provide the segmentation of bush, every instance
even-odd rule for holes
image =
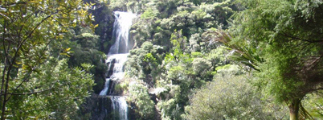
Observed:
[[[147,120],[151,119],[155,119],[155,106],[154,102],[150,99],[150,96],[149,96],[147,87],[140,83],[136,80],[137,81],[132,81],[129,86],[129,93],[130,93],[129,97],[131,101],[135,103],[137,110],[134,110],[140,114],[140,119],[147,119]]]
[[[278,119],[287,118],[284,113],[288,113],[282,111],[287,109],[278,108],[273,105],[261,100],[261,95],[251,87],[251,85],[247,83],[246,75],[242,76],[223,75],[217,76],[214,80],[205,86],[198,90],[197,90],[190,100],[190,106],[185,107],[186,114],[182,116],[189,120],[197,120],[220,119]]]

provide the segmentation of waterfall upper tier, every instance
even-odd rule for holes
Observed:
[[[114,14],[115,18],[113,34],[113,39],[114,37],[115,41],[114,45],[112,45],[109,51],[109,55],[113,54],[124,53],[128,53],[131,48],[133,47],[134,43],[129,35],[129,32],[134,18],[136,18],[136,15],[132,13],[126,12],[115,11]]]

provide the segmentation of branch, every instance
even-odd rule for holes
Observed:
[[[4,67],[2,75],[2,79],[1,90],[0,94],[2,94],[3,90],[3,88],[5,80],[5,75],[7,67],[7,65],[6,65],[9,60],[7,58],[8,54],[7,56],[7,51],[5,43],[5,39],[6,29],[7,25],[6,27],[7,21],[8,20],[4,20],[4,27],[3,28],[4,32],[2,38],[3,36],[2,40],[3,38],[2,42],[4,49],[4,54],[5,52],[4,59]]]
[[[320,88],[307,89],[309,90],[305,91],[305,94],[310,93],[321,90],[323,90],[323,87],[318,87]]]
[[[28,79],[28,78],[24,79],[13,91],[14,92],[16,92],[20,86],[22,86],[23,83],[29,80]],[[30,72],[27,77],[30,77],[31,72]],[[10,96],[9,96],[8,100],[12,97]],[[1,95],[2,95],[2,94],[1,93]]]
[[[14,95],[30,95],[40,93],[51,90],[54,88],[49,88],[51,89],[48,89],[40,91],[27,93],[9,93],[7,94]]]
[[[13,65],[18,55],[18,53],[22,46],[27,40],[28,39],[29,39],[37,28],[44,22],[53,15],[59,13],[57,12],[52,14],[51,14],[46,17],[47,18],[42,19],[42,21],[37,24],[34,28],[28,35],[25,39],[22,40],[22,42],[20,42],[16,50],[14,57],[12,59],[11,64],[10,62],[9,67],[7,73],[7,79],[5,88],[4,97],[4,101],[3,106],[5,106],[6,101],[7,101],[11,98],[10,96],[7,100],[6,98],[8,90],[9,85],[8,87],[8,85],[10,72]]]
[[[14,56],[12,62],[14,62],[18,54],[19,49],[21,48],[23,44],[28,40],[26,39],[29,39],[37,28],[44,22],[53,15],[59,13],[57,12],[55,13],[54,13],[50,15],[49,14],[46,18],[42,19],[42,21],[36,25],[32,31],[30,32],[26,38],[22,40],[22,41],[18,46]]]
[[[304,39],[293,36],[286,34],[288,33],[283,33],[282,35],[286,37],[293,38],[291,39],[299,40],[311,43],[318,43],[323,42],[323,38],[322,40],[312,40]]]

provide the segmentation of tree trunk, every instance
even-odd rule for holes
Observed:
[[[299,118],[299,113],[298,115],[299,111],[300,99],[296,99],[294,100],[290,103],[288,107],[289,107],[290,116],[290,120],[298,120]]]

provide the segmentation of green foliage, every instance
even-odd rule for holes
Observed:
[[[136,111],[139,112],[140,116],[140,119],[146,120],[151,119],[155,119],[155,107],[154,103],[150,98],[147,87],[144,86],[144,85],[137,81],[132,81],[129,86],[129,95],[130,93],[129,99],[135,103],[137,108]]]
[[[135,49],[131,51],[126,70],[128,75],[137,79],[142,85],[139,89],[154,89],[161,90],[157,92],[153,92],[159,100],[157,105],[163,119],[183,119],[184,109],[189,103],[189,95],[194,91],[213,79],[214,75],[218,75],[214,81],[202,89],[194,95],[191,109],[185,116],[189,119],[218,119],[219,116],[226,119],[279,119],[271,116],[284,116],[280,112],[274,113],[274,109],[264,109],[272,107],[268,102],[276,101],[287,104],[291,110],[300,111],[299,117],[295,114],[290,116],[304,120],[308,115],[301,102],[306,94],[321,89],[322,67],[322,24],[322,0],[299,0],[295,1],[279,0],[171,0],[139,0],[110,0],[109,4],[110,10],[116,10],[131,11],[141,16],[132,27],[131,34],[136,44]],[[202,101],[206,99],[200,99],[205,91],[210,94],[215,92],[214,98],[218,99],[213,109]],[[244,74],[234,62],[245,65],[244,69],[253,77],[250,81],[245,80]],[[255,86],[270,100],[266,101],[259,100],[261,96],[252,89],[251,85]],[[142,101],[148,101],[149,95],[145,93],[144,97],[135,99],[140,107]],[[82,37],[94,40],[95,37],[86,34]],[[230,106],[230,111],[225,111],[219,107]],[[193,111],[205,110],[209,112],[198,112],[194,115]],[[230,94],[221,94],[221,90],[228,91]],[[107,47],[111,43],[105,42],[104,46]],[[228,100],[218,103],[223,98]],[[225,76],[229,74],[242,76]],[[215,108],[221,112],[213,112]],[[139,108],[145,110],[147,106]],[[225,80],[232,81],[227,84]],[[248,106],[242,106],[244,102]],[[222,87],[214,82],[220,83]],[[231,16],[233,20],[228,20]],[[244,81],[239,85],[239,81]]]
[[[162,101],[158,102],[158,108],[161,112],[162,119],[182,119],[182,114],[184,114],[184,110],[185,106],[189,104],[189,96],[192,92],[192,89],[197,89],[201,87],[206,81],[211,81],[215,72],[214,66],[226,64],[221,60],[215,61],[216,58],[224,54],[214,54],[213,52],[205,55],[199,52],[191,52],[188,46],[186,45],[187,39],[182,36],[181,32],[174,31],[171,38],[174,47],[170,51],[170,53],[166,54],[162,63],[164,67],[166,74],[160,74],[161,79],[157,81],[158,88],[162,88],[163,90],[162,92],[156,93]],[[223,48],[219,47],[219,48],[213,51],[219,51],[219,53],[223,52]]]
[[[229,73],[219,76],[218,76],[211,82],[195,92],[193,96],[190,100],[190,106],[185,107],[186,115],[185,113],[184,118],[189,120],[224,119],[287,119],[286,108],[281,108],[277,107],[268,101],[261,101],[261,94],[253,89],[250,84],[246,80],[248,76],[235,76]]]
[[[141,14],[141,18],[144,19],[152,19],[157,16],[155,11],[151,8],[148,8],[148,10],[147,8],[143,14]]]
[[[141,1],[135,0],[111,0],[110,2],[109,0],[110,6],[111,7],[115,10],[116,9],[123,11],[129,11],[135,13],[143,12],[143,10],[145,10],[147,6],[146,4],[150,2],[149,0],[139,0]]]
[[[12,119],[23,119],[36,118],[49,119],[49,117],[57,119],[71,119],[70,116],[75,115],[78,108],[81,103],[83,103],[85,97],[88,97],[94,83],[92,79],[93,75],[90,74],[79,68],[70,69],[67,64],[66,59],[61,60],[57,61],[56,59],[52,58],[37,69],[40,71],[32,73],[29,77],[31,78],[28,83],[22,84],[18,89],[14,90],[16,94],[20,93],[21,94],[12,96],[11,100],[7,105],[9,113],[7,113],[12,115]],[[24,79],[25,76],[22,68],[18,70],[18,74],[14,81],[10,82],[10,86],[17,86],[22,82],[16,82],[20,79]],[[18,111],[23,110],[25,111]]]
[[[184,114],[184,110],[185,106],[189,104],[188,100],[191,93],[193,89],[197,89],[201,87],[206,81],[212,81],[213,76],[216,72],[215,67],[227,64],[226,61],[226,54],[229,53],[224,47],[218,47],[213,50],[207,50],[214,47],[210,47],[202,48],[206,51],[212,51],[208,53],[204,52],[192,52],[190,48],[187,43],[187,38],[182,34],[182,30],[174,31],[170,39],[173,47],[168,53],[160,55],[160,53],[153,51],[158,51],[157,47],[150,42],[144,42],[139,49],[135,49],[131,51],[128,63],[128,70],[129,76],[139,76],[139,79],[141,79],[147,84],[148,88],[159,92],[152,92],[161,100],[157,104],[158,109],[161,111],[161,115],[162,119],[182,119],[181,115]],[[151,65],[156,67],[147,67],[147,61],[149,66]],[[153,84],[148,80],[152,78]],[[157,74],[153,74],[157,71],[159,72]],[[204,46],[204,44],[197,46]]]
[[[153,44],[156,44],[169,47],[170,43],[169,39],[170,39],[173,30],[183,30],[183,36],[188,37],[196,33],[202,33],[206,29],[212,27],[220,27],[227,28],[228,24],[226,20],[233,14],[233,4],[230,0],[222,2],[223,1],[216,1],[214,4],[210,1],[201,5],[195,5],[189,1],[168,0],[164,1],[158,1],[140,2],[145,5],[142,6],[150,6],[148,7],[143,7],[144,12],[140,12],[143,19],[139,19],[133,26],[132,32],[134,35],[134,39],[139,47],[145,40],[151,40]]]
[[[155,58],[154,57],[151,53],[147,53],[145,57],[144,58],[144,62],[150,62],[148,63],[154,64],[155,67],[157,64],[157,59]]]
[[[70,67],[75,67],[80,66],[84,63],[87,63],[95,66],[90,69],[90,73],[94,74],[95,83],[97,83],[93,88],[95,93],[99,93],[103,88],[103,84],[102,81],[105,81],[105,74],[107,70],[107,66],[105,65],[104,61],[106,58],[105,54],[103,52],[99,51],[98,42],[99,44],[99,39],[98,35],[95,35],[90,29],[86,28],[79,28],[75,29],[76,33],[71,40],[72,42],[66,44],[65,46],[70,47],[72,53],[69,55],[70,57],[68,62]]]
[[[203,76],[207,70],[208,71],[209,71],[208,68],[211,68],[211,62],[210,62],[205,59],[201,58],[197,58],[193,60],[192,64],[193,70],[195,73],[195,74],[199,74]]]
[[[223,73],[236,70],[229,69],[228,71],[222,69],[216,70],[216,67],[228,64],[230,61],[227,55],[229,52],[226,47],[221,47],[221,43],[215,43],[208,33],[216,28],[227,28],[229,24],[227,22],[228,18],[234,13],[236,5],[230,0],[225,1],[211,0],[201,0],[197,1],[183,0],[168,0],[160,1],[156,0],[148,1],[143,1],[126,0],[122,1],[111,1],[111,6],[114,9],[131,11],[135,13],[139,13],[140,17],[132,27],[131,34],[135,43],[135,49],[131,50],[125,70],[126,70],[128,77],[132,77],[136,79],[148,89],[154,91],[150,93],[158,97],[157,106],[161,114],[162,119],[182,119],[181,115],[183,115],[185,106],[189,104],[189,96],[194,89],[198,89],[208,81],[211,81],[216,73]],[[133,103],[146,101],[146,98],[139,98]],[[243,74],[238,70],[236,74]]]
[[[69,39],[74,35],[71,29],[78,25],[86,27],[90,30],[94,30],[95,25],[91,24],[93,17],[87,11],[92,4],[84,3],[80,0],[42,1],[38,0],[30,1],[16,1],[10,0],[8,1],[1,1],[0,5],[1,11],[0,27],[1,39],[0,51],[1,61],[1,96],[0,100],[1,104],[1,119],[48,119],[52,118],[57,119],[71,119],[70,116],[74,115],[79,108],[78,107],[89,94],[91,88],[94,84],[92,80],[92,75],[78,67],[69,67],[65,58],[70,56],[73,53],[70,46],[64,46],[70,43]],[[85,34],[85,37],[91,37]]]
[[[160,117],[164,120],[179,119],[180,119],[181,112],[180,111],[180,107],[176,103],[175,99],[171,99],[167,101],[162,101],[158,103],[158,107],[161,109],[161,113],[162,117]]]
[[[316,56],[321,56],[322,47],[320,44],[322,36],[322,32],[319,32],[322,25],[321,23],[323,15],[319,11],[322,9],[323,5],[321,1],[292,1],[266,0],[262,1],[254,0],[243,0],[239,2],[247,9],[235,15],[229,34],[220,33],[219,41],[223,42],[227,46],[235,51],[237,59],[251,68],[260,72],[255,72],[257,77],[253,81],[255,85],[262,89],[265,94],[274,96],[276,101],[288,104],[290,111],[290,119],[300,119],[311,118],[307,111],[304,108],[301,102],[305,95],[321,88],[322,87],[319,83],[323,82],[318,78],[322,78],[322,58]]]
[[[318,92],[306,95],[304,98],[303,102],[304,106],[304,108],[308,110],[308,112],[312,115],[314,119],[322,119],[323,117],[323,108],[321,107],[323,102],[323,100],[321,96],[322,96],[322,91],[318,91]]]
[[[140,78],[141,79],[148,83],[148,84],[153,86],[153,85],[156,81],[158,74],[160,74],[162,69],[161,70],[159,64],[161,64],[163,55],[165,54],[160,54],[163,49],[162,47],[155,45],[154,45],[150,42],[145,42],[140,49],[135,49],[130,51],[130,55],[128,58],[127,67],[129,76],[139,76]],[[154,76],[151,78],[152,77],[147,77],[147,75],[150,76]]]
[[[97,8],[93,10],[89,10],[89,12],[91,12],[95,18],[94,24],[98,25],[99,26],[95,28],[95,34],[98,35],[99,35],[99,41],[95,42],[98,43],[96,47],[99,47],[99,50],[105,52],[103,53],[108,53],[109,51],[109,47],[114,44],[113,43],[112,37],[113,27],[114,18],[113,17],[113,9],[110,7],[108,7],[107,2],[101,2],[95,1],[95,5],[93,7]],[[87,32],[90,33],[92,32]]]

